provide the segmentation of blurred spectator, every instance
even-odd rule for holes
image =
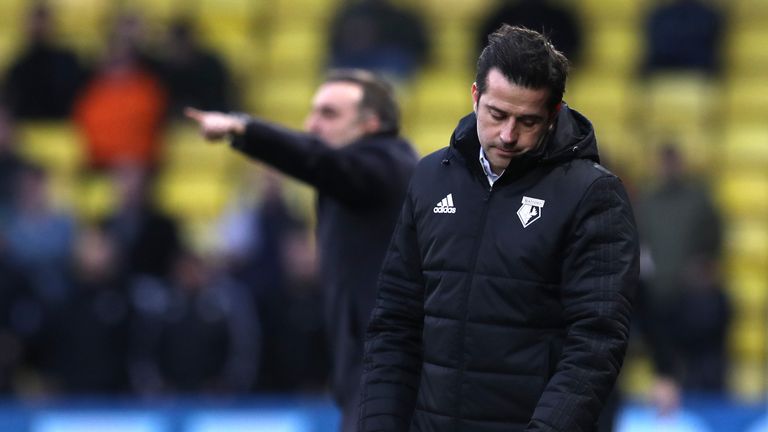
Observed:
[[[71,215],[54,208],[50,200],[47,173],[40,167],[28,165],[18,174],[15,191],[15,201],[5,233],[9,257],[32,279],[33,286],[37,293],[46,303],[57,304],[64,300],[69,293],[65,282],[75,231],[75,222]]]
[[[726,390],[725,381],[728,364],[726,343],[728,330],[731,319],[731,308],[730,301],[721,282],[718,263],[704,259],[693,262],[685,268],[684,287],[685,293],[672,308],[677,311],[675,325],[671,330],[675,336],[679,354],[679,361],[682,367],[681,381],[683,389],[690,391],[716,393],[723,394]]]
[[[104,222],[105,229],[116,239],[123,273],[128,276],[148,275],[161,278],[169,277],[175,257],[181,249],[181,240],[177,221],[159,210],[152,199],[153,173],[141,166],[129,164],[115,168],[111,173],[117,195],[117,203],[114,213],[108,215]]]
[[[16,378],[25,355],[25,346],[27,337],[36,333],[40,327],[41,310],[34,298],[34,292],[25,273],[12,264],[8,256],[4,238],[0,234],[0,381],[0,394],[7,395],[16,391]]]
[[[127,361],[130,318],[129,302],[126,280],[120,277],[117,252],[115,242],[100,228],[88,227],[79,232],[74,251],[71,279],[71,295],[67,299],[65,305],[57,315],[55,323],[55,372],[57,384],[64,393],[107,394],[126,393],[128,389]]]
[[[322,261],[320,267],[323,290],[325,322],[333,366],[331,391],[342,412],[342,431],[356,431],[363,352],[363,339],[375,300],[378,274],[399,213],[410,176],[418,158],[410,143],[400,137],[399,110],[390,84],[373,73],[361,70],[339,70],[331,73],[317,90],[305,123],[305,134],[254,117],[188,109],[186,114],[199,124],[202,135],[210,140],[231,138],[232,147],[255,160],[263,162],[315,188],[318,193],[316,209],[318,255]]]
[[[541,32],[549,37],[556,49],[563,53],[572,64],[578,64],[582,49],[583,32],[578,18],[574,11],[559,3],[555,3],[549,0],[499,0],[496,5],[481,22],[478,29],[476,48],[478,53],[488,44],[488,35],[494,32],[504,23],[527,28]]]
[[[643,251],[641,266],[642,285],[637,300],[638,321],[650,347],[659,378],[653,394],[662,411],[671,411],[679,402],[679,390],[722,391],[726,366],[725,340],[730,314],[730,308],[718,273],[722,244],[722,226],[721,217],[707,189],[699,181],[687,177],[682,154],[672,145],[666,145],[659,152],[660,181],[658,186],[641,196],[637,212]]]
[[[350,2],[344,2],[332,21],[330,29],[330,66],[334,68],[359,68],[372,70],[399,80],[407,80],[428,60],[430,43],[423,19],[411,11],[399,7],[386,0],[359,0]]]
[[[647,48],[643,68],[644,74],[668,70],[676,70],[699,71],[715,75],[720,69],[720,47],[724,33],[724,17],[721,11],[707,1],[701,0],[674,0],[672,1],[659,2],[650,10],[645,26],[645,35]]]
[[[27,163],[23,157],[18,153],[18,144],[16,140],[14,120],[6,106],[0,104],[0,230],[4,226],[8,218],[14,203],[14,191],[16,179]]]
[[[46,372],[52,368],[53,319],[64,304],[70,292],[66,279],[76,224],[72,216],[53,208],[49,198],[47,173],[40,167],[27,165],[18,173],[15,183],[15,201],[8,222],[0,236],[5,238],[5,256],[9,265],[23,273],[29,284],[29,291],[13,294],[12,298],[21,295],[13,302],[10,317],[12,325],[23,342],[23,362],[33,370],[45,372],[37,378],[46,378]],[[5,279],[0,284],[5,289]]]
[[[187,251],[180,253],[174,264],[174,269],[170,284],[144,282],[135,286],[133,296],[138,316],[134,335],[135,351],[133,374],[133,384],[141,394],[157,392],[208,393],[244,393],[252,388],[258,368],[260,333],[256,312],[252,307],[253,300],[245,287],[220,274],[216,274],[201,257]]]
[[[43,2],[34,2],[27,18],[26,37],[26,46],[17,59],[10,67],[4,80],[4,91],[11,109],[15,116],[20,119],[43,119],[64,118],[69,115],[73,100],[83,79],[83,73],[76,55],[69,50],[55,45],[53,31],[53,19],[51,9]]]
[[[171,24],[168,33],[163,51],[162,62],[160,66],[165,84],[169,93],[169,111],[172,116],[179,117],[183,115],[183,109],[188,106],[194,106],[209,110],[220,110],[227,111],[232,109],[233,105],[230,100],[230,75],[225,65],[216,54],[200,46],[190,22],[179,20]]]
[[[323,389],[330,368],[324,330],[322,310],[316,306],[324,301],[317,277],[314,247],[309,240],[309,232],[289,210],[284,202],[281,177],[271,170],[257,169],[249,172],[241,192],[220,221],[218,236],[221,241],[220,251],[231,273],[251,289],[254,295],[263,333],[262,361],[256,391],[292,392]],[[245,194],[260,190],[257,198]]]
[[[104,58],[85,86],[74,107],[74,121],[82,132],[86,147],[85,155],[90,168],[101,169],[110,168],[123,163],[135,163],[147,167],[153,165],[157,160],[162,137],[167,101],[166,92],[159,77],[152,70],[138,48],[137,33],[141,27],[134,15],[121,15],[117,20]]]
[[[250,171],[245,177],[245,183],[241,188],[241,192],[231,204],[221,219],[218,226],[219,250],[230,272],[239,280],[251,288],[257,296],[259,304],[266,304],[270,302],[262,300],[262,296],[269,296],[271,292],[280,290],[284,282],[284,277],[281,260],[284,236],[287,231],[301,223],[290,211],[284,200],[281,178],[271,171],[260,169]],[[261,190],[260,197],[254,197],[254,192]]]
[[[262,365],[258,389],[262,391],[283,392],[325,392],[331,366],[325,333],[323,310],[317,306],[323,303],[323,294],[319,281],[318,266],[316,253],[309,230],[297,227],[283,234],[281,241],[283,245],[281,260],[281,266],[286,277],[282,289],[272,292],[263,318],[264,342]]]

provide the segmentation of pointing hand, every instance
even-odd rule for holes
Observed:
[[[212,111],[203,111],[193,108],[187,107],[184,112],[187,117],[197,122],[200,127],[201,134],[208,140],[216,140],[223,139],[232,134],[240,135],[244,133],[246,125],[246,121],[238,116]]]

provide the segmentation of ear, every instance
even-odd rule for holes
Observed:
[[[364,116],[363,125],[363,129],[366,134],[371,134],[375,133],[379,131],[381,127],[381,121],[378,115],[372,113],[368,113]]]
[[[471,91],[473,102],[473,110],[476,114],[477,112],[479,99],[480,95],[476,82],[473,82],[472,86],[471,87]]]
[[[558,115],[562,108],[562,102],[558,102],[560,103],[557,103],[550,117],[549,126],[548,124],[548,129],[551,130],[554,128],[554,125],[558,116]]]

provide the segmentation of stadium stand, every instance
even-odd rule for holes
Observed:
[[[768,49],[768,0],[735,0],[721,3],[729,17],[723,80],[714,81],[691,75],[667,75],[642,83],[635,76],[642,50],[641,30],[646,2],[627,0],[588,0],[574,3],[587,29],[584,64],[575,71],[565,100],[594,120],[601,147],[633,184],[647,182],[654,145],[674,135],[699,172],[707,174],[727,218],[725,282],[737,308],[729,342],[733,365],[729,382],[733,395],[754,401],[768,393],[768,143]],[[53,0],[60,16],[62,42],[72,46],[86,59],[103,47],[104,21],[120,5],[142,11],[157,29],[177,13],[196,16],[206,44],[220,53],[232,67],[241,90],[243,109],[292,126],[300,126],[313,90],[324,67],[327,20],[337,5],[335,0],[195,0],[126,0],[118,3],[93,0]],[[414,82],[402,89],[405,132],[423,154],[444,146],[459,116],[471,109],[469,91],[472,75],[472,29],[490,1],[428,0],[413,6],[424,15],[434,36],[435,54],[432,62]],[[244,160],[207,146],[186,125],[172,125],[168,131],[158,198],[164,208],[182,219],[187,234],[199,249],[211,247],[209,226],[237,190]],[[23,153],[50,169],[55,203],[73,208],[85,220],[105,214],[111,204],[109,184],[101,180],[81,181],[77,174],[82,160],[79,141],[70,124],[31,123],[22,125]],[[19,19],[28,3],[24,0],[0,1],[0,68],[4,68],[17,49],[21,32]],[[640,394],[651,371],[643,359],[628,360],[626,384],[631,393]],[[312,198],[300,191],[304,203]]]

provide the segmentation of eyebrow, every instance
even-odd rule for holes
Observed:
[[[538,121],[544,121],[544,117],[537,114],[524,114],[516,117],[519,120],[527,120],[540,122]],[[485,104],[488,109],[494,111],[501,113],[505,115],[510,115],[510,113],[490,103],[486,102]]]
[[[321,105],[316,108],[318,112],[325,114],[334,114],[338,112],[338,109],[332,106],[323,104],[324,105]]]

